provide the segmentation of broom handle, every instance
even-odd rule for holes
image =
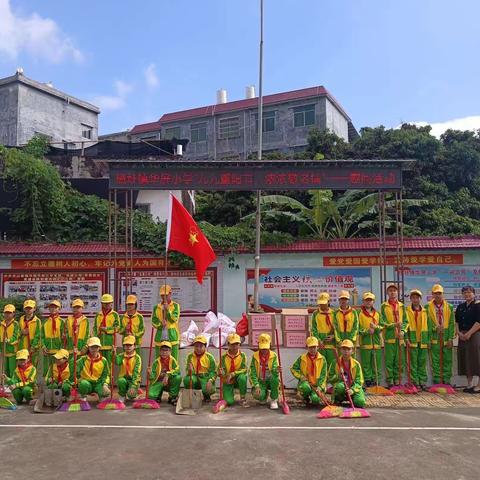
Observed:
[[[411,372],[410,353],[410,347],[408,343],[406,343],[406,350],[407,368],[407,372],[408,384],[411,385]]]
[[[221,331],[221,327],[219,327],[219,366],[221,370],[222,352],[222,344]],[[222,379],[222,375],[220,375],[220,387],[219,385],[220,400],[223,400],[223,390]]]
[[[335,357],[336,355],[337,364],[338,368],[345,386],[345,391],[349,402],[352,409],[356,409],[355,408],[353,401],[349,392],[349,387],[347,384],[347,380],[343,371],[342,367],[340,363],[340,359],[338,353],[336,349],[334,349]]]
[[[285,398],[284,386],[283,379],[282,369],[280,353],[279,343],[278,332],[278,331],[275,327],[275,333],[276,345],[278,357],[279,369],[281,386],[282,394],[282,399],[284,405],[286,403]]]
[[[373,359],[375,372],[376,386],[378,387],[379,384],[378,379],[378,370],[376,356],[376,349],[375,347],[373,334],[371,334],[371,339],[373,351]]]
[[[5,351],[6,333],[6,329],[4,326],[3,330],[2,347],[2,361],[1,376],[1,380],[0,378],[2,390],[4,389],[4,378],[3,378],[5,371]]]
[[[441,329],[439,334],[440,354],[440,383],[443,384],[443,329]],[[443,328],[443,323],[442,326]]]
[[[148,372],[148,368],[149,370],[151,366],[151,361],[153,345],[153,334],[154,328],[152,323],[151,327],[151,331],[149,349],[148,366],[147,370],[146,389],[146,398],[148,399],[150,376]]]

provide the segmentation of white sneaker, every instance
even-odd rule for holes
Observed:
[[[119,396],[119,401],[123,403],[125,403],[125,397]]]
[[[87,398],[85,395],[84,397],[80,397],[80,400],[84,402],[88,401],[87,400]]]
[[[274,409],[274,410],[279,408],[278,403],[278,401],[276,400],[272,400],[270,403],[270,409]]]

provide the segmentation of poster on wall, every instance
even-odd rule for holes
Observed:
[[[431,289],[434,284],[441,284],[444,288],[445,298],[451,303],[456,306],[464,301],[461,290],[464,285],[470,285],[480,292],[480,267],[476,266],[470,266],[461,265],[457,266],[420,266],[404,269],[405,291],[406,297],[408,300],[408,292],[413,289],[420,289],[423,294],[423,301],[426,302],[432,300]]]
[[[371,268],[299,268],[273,268],[260,270],[259,303],[265,312],[279,312],[285,308],[300,308],[315,307],[319,292],[329,292],[332,306],[338,304],[338,296],[341,290],[349,290],[352,296],[352,303],[357,304],[363,293],[371,289]],[[250,268],[247,272],[247,297],[253,296],[254,282],[254,270]]]
[[[71,303],[73,299],[81,298],[85,303],[84,314],[93,314],[100,310],[101,306],[100,298],[102,294],[106,278],[104,272],[87,272],[83,273],[67,272],[39,271],[41,272],[2,272],[2,294],[5,298],[18,296],[36,299],[38,307],[43,314],[48,313],[48,303],[54,299],[59,299],[62,305],[61,314],[71,313]]]
[[[214,301],[215,287],[215,270],[206,270],[202,285],[196,281],[196,272],[193,270],[180,270],[178,271],[169,271],[166,282],[172,287],[172,298],[181,305],[181,314],[204,314],[211,309],[215,309],[216,305]],[[151,314],[154,306],[160,302],[159,288],[165,283],[165,276],[164,271],[154,270],[143,270],[141,271],[134,271],[132,281],[131,289],[132,293],[136,295],[138,300],[138,310],[143,313],[147,314]],[[125,285],[125,272],[119,272],[119,286],[121,305],[120,310],[125,307],[127,293]]]

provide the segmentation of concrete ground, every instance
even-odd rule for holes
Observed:
[[[92,408],[91,412],[42,414],[33,414],[30,407],[19,407],[17,411],[0,410],[0,479],[5,480],[24,478],[44,479],[61,478],[80,480],[93,478],[164,479],[189,479],[207,480],[220,477],[236,479],[307,479],[318,478],[347,480],[360,477],[374,479],[397,478],[446,480],[479,478],[480,460],[477,450],[480,446],[480,409],[475,397],[476,406],[456,406],[436,407],[434,395],[422,394],[415,401],[425,400],[423,407],[405,407],[396,396],[389,408],[372,407],[370,419],[336,419],[320,420],[316,418],[317,408],[295,408],[297,402],[291,397],[292,408],[290,416],[253,404],[251,408],[232,407],[217,415],[211,413],[211,405],[203,407],[195,417],[174,415],[174,408],[164,402],[159,410],[144,410],[104,411]]]

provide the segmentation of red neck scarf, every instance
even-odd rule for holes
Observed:
[[[107,323],[107,317],[112,310],[113,309],[110,309],[107,311],[103,309],[102,310],[102,316],[101,327],[105,328]]]
[[[100,361],[101,361],[102,357],[100,353],[97,358],[92,357],[89,353],[88,356],[90,360],[90,375],[93,375],[94,364]]]
[[[441,326],[443,325],[443,302],[439,305],[437,305],[434,301],[434,305],[436,309],[437,313],[436,312],[438,324]]]
[[[265,380],[266,376],[266,371],[268,367],[268,363],[270,355],[270,351],[269,351],[265,354],[260,353],[259,355],[261,371],[262,380]]]
[[[351,308],[349,306],[348,309],[345,311],[341,309],[340,310],[341,313],[343,317],[343,322],[344,332],[347,332],[347,324],[348,324],[346,316],[351,312]]]
[[[373,323],[377,324],[377,321],[375,316],[376,312],[376,310],[372,307],[371,313],[367,310],[365,306],[362,306],[362,311],[364,314],[366,316],[372,319],[373,321]]]
[[[166,358],[160,357],[161,365],[161,370],[164,371],[168,371],[170,366],[170,357],[164,357]],[[197,361],[198,363],[198,360]]]
[[[234,356],[230,355],[227,351],[227,354],[230,358],[230,368],[229,373],[234,373],[236,369],[235,368],[235,358],[239,356],[237,355],[240,355],[240,353],[238,353]]]
[[[330,313],[329,311],[323,312],[325,311],[320,311],[324,316],[325,314],[325,319],[327,324],[330,329],[332,329],[332,324],[330,318]]]
[[[23,383],[27,383],[27,380],[25,374],[25,370],[27,370],[31,365],[30,361],[27,361],[24,365],[23,367],[17,366],[18,370]]]
[[[201,359],[203,355],[204,354],[198,355],[195,352],[194,354],[196,358],[196,374],[198,374],[200,370],[201,366]]]
[[[394,317],[395,323],[398,323],[399,316],[398,315],[398,300],[388,300],[388,303],[391,307],[392,308]]]
[[[341,361],[342,366],[344,373],[346,382],[347,382],[346,388],[350,388],[351,384],[350,360],[347,364],[342,356]]]
[[[68,362],[66,362],[62,365],[57,365],[57,383],[61,383],[62,381],[62,374],[68,365]]]
[[[124,358],[125,372],[127,376],[131,376],[133,372],[133,368],[132,370],[131,367],[130,359],[134,357],[135,356],[135,352],[131,353],[133,354],[124,354]]]
[[[315,361],[317,357],[317,355],[311,355],[309,352],[307,356],[310,361],[310,375],[313,377],[315,377]]]
[[[52,327],[52,332],[55,336],[56,334],[57,328],[57,324],[56,319],[58,318],[58,314],[50,314],[49,317],[51,319]]]
[[[129,334],[132,334],[133,332],[133,318],[136,314],[136,312],[132,314],[128,314],[127,312],[128,320],[128,321],[126,329]]]

